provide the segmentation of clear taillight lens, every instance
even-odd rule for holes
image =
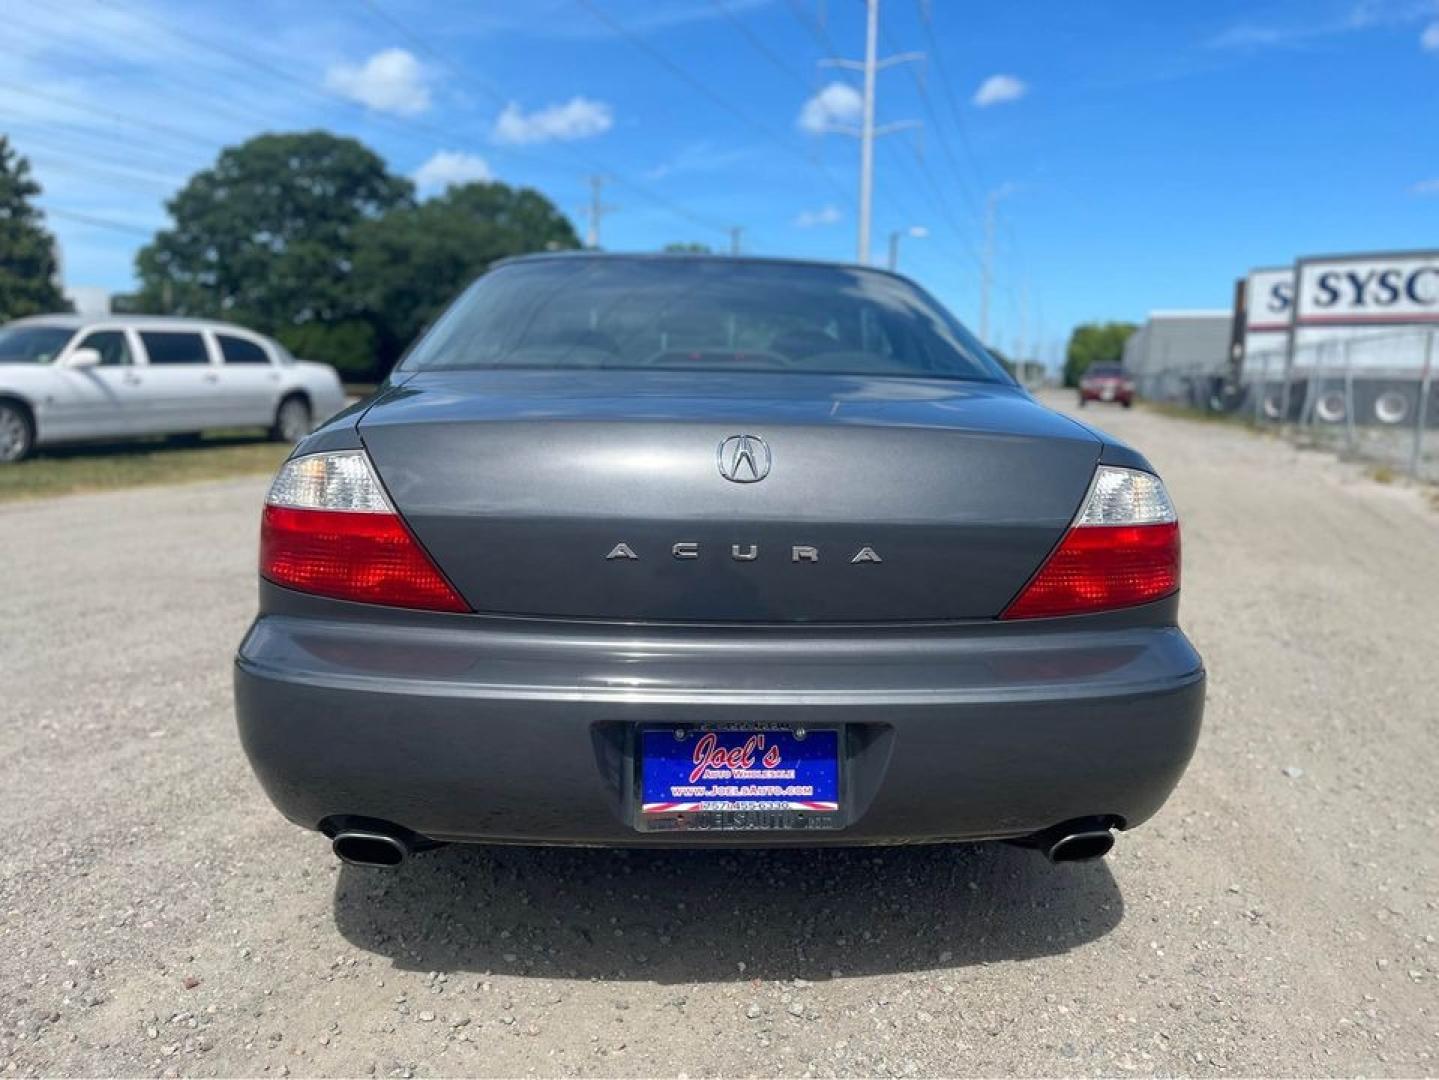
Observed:
[[[441,573],[395,511],[363,450],[306,455],[286,462],[272,484],[263,513],[260,549],[260,574],[268,580],[291,589],[337,599],[391,606],[455,612],[471,610]]]
[[[1180,579],[1180,535],[1174,507],[1161,481],[1149,472],[1100,465],[1079,514],[1041,568],[1002,614],[1003,619],[1050,617],[1097,612],[1148,603],[1176,592]]]

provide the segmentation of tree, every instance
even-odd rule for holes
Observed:
[[[143,310],[227,318],[273,335],[312,358],[342,365],[371,364],[376,335],[356,310],[351,280],[357,228],[394,208],[411,205],[414,191],[409,181],[390,174],[381,158],[358,141],[319,131],[262,135],[222,151],[214,166],[196,174],[167,205],[174,223],[138,253],[137,266],[141,287],[138,301]]]
[[[365,222],[356,235],[354,283],[358,308],[376,329],[381,375],[455,294],[500,258],[536,251],[579,248],[579,239],[572,225],[545,196],[529,188],[513,188],[502,183],[473,183],[451,187],[443,194],[415,206],[398,207],[382,217]]]
[[[43,225],[43,213],[32,203],[42,189],[32,178],[28,161],[16,153],[5,136],[0,135],[0,322],[28,315],[70,309],[57,283],[58,265],[54,239]]]
[[[1137,329],[1134,323],[1112,321],[1101,323],[1086,323],[1076,326],[1068,343],[1064,368],[1064,384],[1070,387],[1077,386],[1084,372],[1093,364],[1119,364],[1122,358],[1124,346],[1129,336]]]

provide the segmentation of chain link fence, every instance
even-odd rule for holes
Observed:
[[[1439,395],[1434,386],[1439,354],[1439,329],[1411,329],[1309,342],[1294,349],[1247,355],[1237,380],[1206,364],[1151,373],[1138,386],[1142,397],[1207,411],[1228,413],[1257,426],[1278,430],[1301,444],[1328,448],[1348,457],[1367,461],[1439,484]]]

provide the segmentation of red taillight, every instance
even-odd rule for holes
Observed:
[[[1180,545],[1177,515],[1162,482],[1152,473],[1138,469],[1101,465],[1096,468],[1082,506],[1063,537],[1025,587],[1000,616],[1004,620],[1084,614],[1144,604],[1172,594],[1179,588]]]
[[[1177,591],[1180,577],[1180,536],[1177,521],[1158,524],[1110,526],[1078,526],[1070,528],[1043,566],[1000,617],[1007,619],[1050,617],[1086,613],[1145,604]]]
[[[400,519],[394,512],[365,512],[305,509],[268,505],[263,510],[260,551],[261,575],[274,583],[297,590],[341,600],[449,612],[467,612],[471,610],[436,567]]]

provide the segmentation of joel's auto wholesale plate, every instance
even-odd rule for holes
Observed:
[[[643,728],[638,732],[636,762],[641,790],[635,825],[643,831],[734,831],[827,829],[840,827],[840,732],[833,729],[713,729],[673,726]]]

